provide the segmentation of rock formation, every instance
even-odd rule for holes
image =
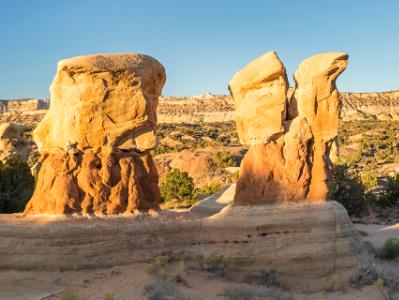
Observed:
[[[24,133],[31,129],[27,126],[18,124],[8,123],[4,123],[0,125],[0,161],[5,161],[11,158],[18,158],[24,161],[28,159],[29,154],[32,149],[33,143],[29,138],[24,137]]]
[[[50,88],[51,99],[49,111],[33,133],[33,137],[39,148],[41,155],[40,161],[41,165],[34,194],[24,210],[26,214],[48,213],[55,214],[77,213],[75,212],[113,214],[158,208],[159,202],[158,175],[149,151],[156,146],[156,110],[158,99],[166,78],[163,66],[157,61],[149,56],[134,54],[111,54],[83,56],[59,61],[57,73]]]
[[[326,53],[314,56],[302,62],[295,73],[296,88],[289,102],[287,98],[287,83],[285,69],[275,52],[268,52],[245,67],[234,76],[230,83],[229,88],[234,98],[237,112],[236,120],[238,133],[242,143],[248,145],[249,149],[242,162],[234,201],[234,205],[285,202],[292,202],[324,200],[328,197],[331,174],[331,163],[329,155],[332,144],[337,135],[340,107],[335,81],[339,74],[343,72],[348,62],[348,56],[343,53]]]

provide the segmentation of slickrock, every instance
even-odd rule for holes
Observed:
[[[124,54],[90,55],[67,59],[59,62],[57,73],[50,88],[51,99],[49,111],[33,133],[33,137],[39,148],[41,168],[39,172],[35,191],[25,210],[26,214],[48,213],[53,214],[62,214],[79,212],[113,214],[158,208],[159,200],[158,175],[149,151],[156,146],[156,110],[158,99],[166,78],[163,66],[158,61],[148,56],[128,53]]]
[[[353,271],[354,266],[358,263],[358,254],[361,247],[361,240],[357,231],[353,226],[344,208],[338,203],[329,201],[313,204],[247,206],[228,206],[218,213],[214,213],[223,208],[222,203],[210,206],[208,210],[203,208],[198,211],[200,218],[193,213],[159,212],[157,216],[118,216],[97,218],[62,216],[47,217],[31,216],[20,218],[14,215],[0,215],[0,270],[72,270],[94,268],[102,268],[139,262],[149,262],[157,256],[166,254],[174,261],[191,261],[200,255],[208,259],[220,255],[224,257],[225,273],[240,276],[250,274],[257,275],[274,267],[279,275],[279,280],[291,288],[302,290],[320,290],[322,286],[332,278],[336,278],[335,285],[346,281]]]
[[[242,143],[251,145],[242,162],[234,201],[235,205],[247,204],[251,205],[269,203],[325,200],[328,196],[332,164],[329,157],[331,146],[337,135],[340,110],[341,106],[335,84],[336,77],[345,70],[349,57],[343,53],[324,53],[309,58],[302,62],[295,74],[296,88],[288,104],[285,68],[274,52],[268,52],[245,67],[234,76],[230,83],[229,87],[238,109],[245,107],[236,117],[237,129]],[[249,117],[245,118],[246,109]],[[249,110],[254,107],[261,109]]]
[[[24,133],[31,129],[27,126],[19,124],[8,123],[4,123],[0,125],[0,161],[5,161],[11,158],[18,158],[24,161],[26,161],[33,146],[33,142],[28,138],[24,137]]]

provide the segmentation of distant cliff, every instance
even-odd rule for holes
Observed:
[[[210,122],[224,122],[234,120],[234,102],[231,96],[221,95],[214,95],[209,93],[207,94],[190,97],[160,97],[158,107],[158,119],[159,123],[187,123]],[[375,93],[352,93],[342,92],[340,96],[343,104],[343,107],[341,116],[343,120],[399,120],[399,90],[394,91]],[[20,99],[18,100],[0,100],[0,122],[10,122],[23,123],[33,125],[37,124],[44,116],[49,106],[49,100],[43,99]]]
[[[45,99],[15,99],[11,100],[0,100],[0,123],[7,122],[23,123],[30,125],[34,125],[41,121],[48,109],[49,105],[49,100]]]
[[[188,123],[205,122],[220,122],[229,121],[234,119],[234,102],[231,96],[219,96],[210,94],[200,95],[201,96],[176,98],[168,97],[161,97],[159,101],[158,110],[158,119],[160,123],[177,123],[184,122]],[[399,90],[393,91],[377,93],[350,93],[344,92],[340,94],[341,99],[343,106],[341,116],[344,121],[355,120],[399,120]]]

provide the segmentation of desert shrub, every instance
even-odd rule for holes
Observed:
[[[360,215],[364,211],[366,207],[365,194],[364,188],[358,176],[349,174],[349,167],[344,164],[336,165],[334,169],[333,184],[332,194],[331,192],[330,198],[339,202],[343,205],[351,216],[356,215]]]
[[[347,159],[347,163],[350,165],[354,165],[360,162],[362,158],[362,151],[360,147],[359,148],[359,149],[350,154]]]
[[[176,282],[185,282],[184,278],[186,274],[186,271],[184,261],[178,261],[175,266],[175,268],[173,272],[171,274],[170,279],[171,279]]]
[[[359,264],[352,274],[350,278],[350,284],[356,287],[360,287],[366,285],[370,285],[374,284],[377,279],[378,279],[380,271],[376,264],[369,260],[370,259],[368,259],[364,258],[360,259]]]
[[[61,295],[60,299],[63,300],[84,300],[84,298],[80,297],[78,293],[72,290],[65,290]]]
[[[220,151],[222,152],[218,152],[213,155],[213,161],[215,165],[221,168],[231,167],[236,166],[237,162],[236,158],[235,157],[231,152],[225,151]]]
[[[202,256],[204,255],[198,254],[200,255],[196,255],[193,259],[197,262],[199,270],[204,271],[215,273],[218,273],[222,275],[224,274],[224,269],[226,265],[226,260],[223,255],[217,255],[206,257]]]
[[[108,293],[104,296],[104,300],[115,300],[115,298],[113,294],[112,293]]]
[[[399,197],[399,177],[397,174],[396,176],[387,178],[387,182],[386,187],[381,196],[381,205],[384,207],[391,207],[395,205],[398,201]]]
[[[174,150],[173,148],[167,145],[163,145],[162,144],[158,145],[154,150],[151,150],[151,155],[157,155],[167,153],[173,152]]]
[[[264,270],[259,270],[261,271],[254,273],[252,272],[243,278],[245,283],[259,285],[269,287],[278,287],[282,288],[284,286],[280,280],[279,281],[278,271],[274,268],[270,268],[272,269]]]
[[[383,246],[377,251],[377,256],[382,259],[394,259],[397,257],[399,257],[399,239],[397,238],[390,238],[385,241]]]
[[[145,292],[148,296],[148,300],[168,300],[172,299],[177,300],[188,300],[188,298],[184,297],[179,291],[176,287],[175,285],[170,282],[163,280],[161,280],[154,283],[145,286]]]
[[[373,189],[377,186],[377,175],[373,172],[366,172],[360,176],[361,180],[361,181],[366,191],[369,191]]]
[[[197,192],[194,186],[193,179],[189,176],[187,172],[183,172],[175,168],[166,175],[164,180],[160,185],[161,197],[164,202],[171,201],[169,200],[175,199],[179,201],[190,200],[195,200],[197,196]]]
[[[289,300],[294,299],[292,294],[288,292],[275,287],[268,288],[266,287],[246,285],[242,284],[242,285],[231,287],[225,289],[224,294],[225,298],[232,300],[261,300],[265,299],[284,300]]]
[[[207,195],[211,195],[216,193],[217,192],[222,189],[222,187],[221,183],[212,183],[205,186],[200,189],[199,193]]]
[[[27,163],[15,158],[13,158],[4,163],[0,161],[0,213],[14,213],[23,211],[26,204],[32,195],[35,181],[33,176],[31,174],[30,169]]]
[[[160,276],[160,277],[164,277],[166,276],[166,272],[165,268],[168,263],[169,263],[170,259],[168,256],[164,255],[156,257],[146,268],[147,273]]]

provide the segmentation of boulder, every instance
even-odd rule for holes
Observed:
[[[264,54],[250,63],[237,73],[232,79],[229,84],[229,89],[235,100],[236,120],[237,131],[242,144],[248,145],[260,143],[265,143],[276,136],[284,133],[283,122],[285,120],[288,84],[285,68],[275,52],[271,51]]]
[[[149,151],[156,146],[156,110],[157,102],[166,78],[163,66],[156,60],[146,55],[128,54],[115,54],[82,56],[59,61],[57,73],[50,88],[51,98],[49,111],[33,133],[33,137],[39,148],[41,155],[41,165],[34,194],[25,209],[25,214],[48,213],[52,214],[85,213],[113,214],[158,208],[160,197],[157,172]]]
[[[247,205],[324,200],[329,196],[332,164],[330,158],[330,151],[338,132],[339,113],[341,107],[335,83],[336,78],[345,69],[348,62],[348,55],[341,53],[325,53],[314,56],[303,61],[295,73],[296,88],[290,100],[287,99],[287,83],[285,69],[275,52],[268,52],[245,67],[234,76],[230,83],[229,88],[234,99],[237,111],[236,124],[241,143],[249,145],[249,149],[242,162],[234,201],[235,205]]]
[[[0,125],[0,161],[6,161],[11,158],[17,158],[26,162],[32,149],[33,145],[32,141],[28,138],[24,137],[24,133],[30,130],[29,126],[19,124],[9,123],[4,123]]]

